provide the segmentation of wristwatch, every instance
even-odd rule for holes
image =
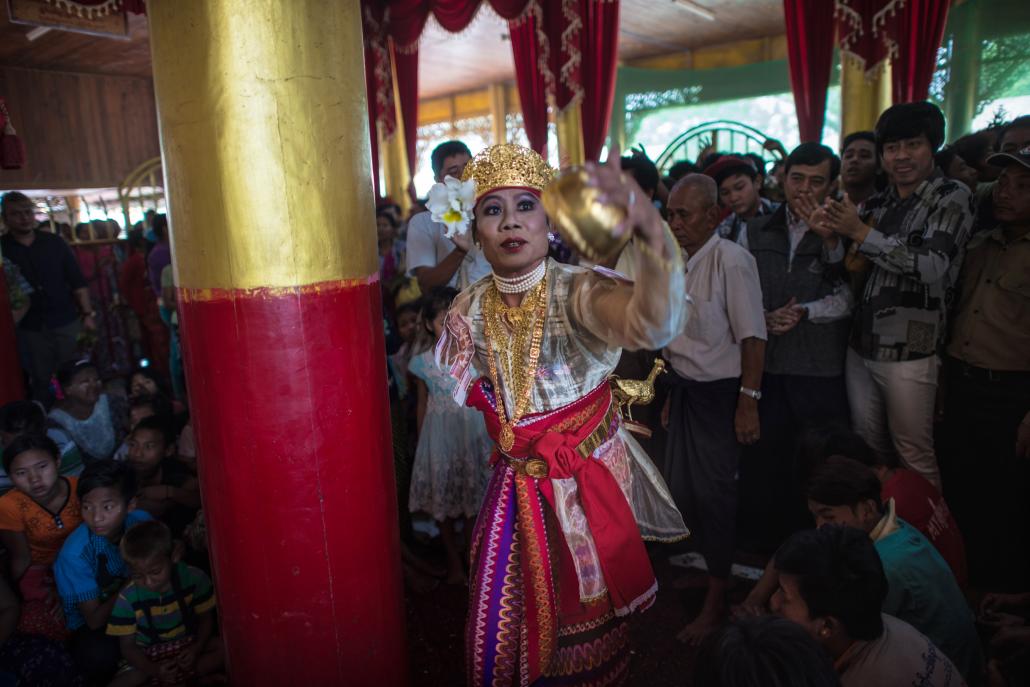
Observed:
[[[744,394],[752,398],[756,401],[762,399],[762,392],[759,390],[752,389],[744,386],[740,386],[739,393]]]

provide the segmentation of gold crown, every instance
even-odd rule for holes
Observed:
[[[531,149],[514,144],[501,144],[488,147],[473,158],[466,166],[462,175],[461,181],[474,180],[477,200],[487,193],[498,188],[515,187],[532,189],[541,193],[554,177],[554,171],[540,155]]]

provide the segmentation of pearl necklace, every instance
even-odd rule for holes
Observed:
[[[519,294],[527,292],[539,283],[544,278],[546,271],[546,260],[542,260],[535,269],[524,275],[513,278],[504,278],[499,276],[495,273],[492,275],[495,286],[500,293],[511,294]]]

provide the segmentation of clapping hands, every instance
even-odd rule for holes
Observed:
[[[793,329],[801,320],[804,316],[806,312],[804,307],[797,304],[797,299],[793,296],[784,306],[765,313],[766,326],[769,333],[775,335],[781,335],[786,333]]]

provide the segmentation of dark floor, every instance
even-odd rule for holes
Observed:
[[[651,558],[659,583],[659,592],[655,605],[643,614],[635,616],[632,622],[633,654],[629,687],[681,687],[690,685],[695,651],[676,641],[676,634],[700,608],[704,592],[704,576],[670,565],[667,559],[671,552],[664,547],[651,548]],[[412,687],[461,687],[464,683],[464,662],[463,632],[467,602],[467,588],[440,584],[435,590],[415,594],[410,588],[406,590],[407,622]],[[748,589],[741,583],[731,590],[731,602],[740,602]]]

